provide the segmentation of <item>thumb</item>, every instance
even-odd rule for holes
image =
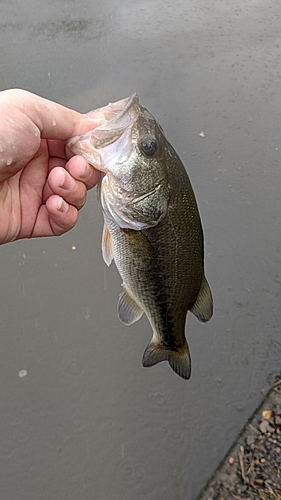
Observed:
[[[14,175],[30,161],[38,151],[40,147],[42,139],[55,139],[63,141],[73,136],[85,133],[95,128],[104,121],[104,115],[100,112],[94,112],[90,117],[24,90],[16,89],[12,89],[0,92],[0,181],[4,180]]]
[[[105,118],[103,113],[99,111],[91,113],[91,118],[87,115],[83,114],[24,90],[16,89],[6,90],[0,93],[0,104],[6,101],[23,113],[33,122],[35,126],[39,128],[41,134],[41,138],[46,139],[56,139],[65,140],[75,135],[82,134],[93,129],[103,123]]]

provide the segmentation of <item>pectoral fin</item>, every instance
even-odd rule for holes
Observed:
[[[124,286],[124,291],[120,294],[117,307],[118,312],[118,316],[121,322],[128,326],[139,320],[143,313],[143,311],[133,298],[127,288]]]
[[[208,283],[204,275],[203,278],[200,290],[196,300],[194,304],[190,310],[201,322],[206,322],[212,317],[213,311],[213,301],[211,291]]]
[[[111,263],[113,259],[113,252],[112,239],[109,231],[105,223],[103,227],[102,240],[102,255],[105,263],[109,266]]]
[[[147,347],[144,353],[142,363],[143,367],[149,367],[166,360],[168,361],[172,369],[181,377],[186,380],[190,378],[191,370],[191,362],[190,358],[189,349],[187,343],[179,349],[175,350],[169,349],[162,345],[151,342]]]

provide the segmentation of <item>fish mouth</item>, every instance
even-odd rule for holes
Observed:
[[[119,129],[124,130],[131,125],[132,120],[135,121],[136,117],[136,109],[139,105],[139,99],[137,94],[135,92],[129,97],[121,100],[114,103],[109,103],[108,105],[97,110],[103,113],[105,117],[105,121],[100,126],[95,129],[95,131],[103,131],[114,130]]]
[[[114,103],[110,103],[106,106],[99,108],[94,111],[99,111],[103,113],[105,117],[105,121],[99,126],[93,130],[81,135],[70,138],[65,145],[74,153],[82,155],[86,160],[96,168],[104,172],[107,171],[103,164],[103,160],[99,150],[103,149],[117,141],[125,132],[131,129],[138,118],[139,114],[139,99],[137,94],[133,93],[130,97],[121,100]]]

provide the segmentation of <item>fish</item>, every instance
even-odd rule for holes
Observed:
[[[134,324],[145,312],[154,333],[143,355],[142,364],[145,368],[166,360],[177,375],[187,380],[191,374],[191,358],[185,334],[186,317],[189,310],[202,322],[207,322],[213,315],[213,302],[211,290],[204,273],[204,236],[196,199],[187,171],[175,150],[166,138],[162,128],[148,110],[140,104],[138,96],[135,92],[129,97],[98,109],[105,117],[104,122],[92,131],[68,140],[67,145],[73,153],[81,155],[93,166],[102,173],[98,191],[104,218],[104,225],[102,237],[102,256],[108,266],[114,261],[123,281],[117,308],[120,321],[126,325]]]

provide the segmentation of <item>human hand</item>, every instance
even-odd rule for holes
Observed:
[[[23,238],[60,235],[70,230],[77,223],[78,211],[85,203],[87,190],[95,186],[101,175],[80,156],[67,155],[65,149],[65,140],[93,129],[105,121],[101,112],[91,113],[91,119],[87,116],[23,90],[12,89],[0,92],[0,244]]]

